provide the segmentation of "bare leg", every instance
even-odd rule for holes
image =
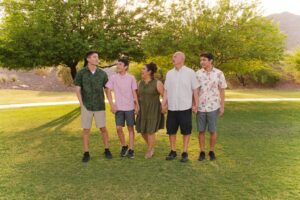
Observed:
[[[210,151],[214,151],[215,146],[217,138],[217,133],[215,132],[211,132],[210,137]]]
[[[84,152],[88,152],[89,150],[89,137],[90,129],[83,129],[83,148]]]
[[[129,137],[129,149],[135,150],[134,149],[134,139],[135,135],[134,128],[131,126],[128,127]]]
[[[147,134],[148,136],[148,147],[147,151],[145,155],[146,160],[147,159],[152,157],[154,153],[155,139],[155,133],[151,133],[153,134]]]
[[[118,136],[121,144],[122,146],[126,146],[125,136],[123,130],[122,126],[118,126],[116,127]]]
[[[152,134],[148,134],[148,150],[152,152],[154,148],[155,144],[155,133],[150,133]]]
[[[109,147],[109,139],[108,132],[106,128],[107,127],[102,127],[104,128],[100,128],[100,131],[101,133],[104,146],[104,147],[108,149]]]
[[[176,134],[173,134],[169,135],[170,146],[172,151],[176,151]]]
[[[188,150],[189,138],[190,140],[190,135],[183,135],[183,152],[187,152]]]
[[[205,151],[205,132],[199,132],[198,139],[199,141],[200,151],[203,152]]]
[[[143,139],[144,139],[148,146],[148,134],[142,134]]]

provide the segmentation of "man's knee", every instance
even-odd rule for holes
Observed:
[[[101,129],[100,127],[100,132],[103,133],[107,132],[107,131],[106,127],[102,127]]]
[[[90,133],[90,129],[83,129],[83,134],[88,135]]]
[[[121,126],[117,126],[116,129],[118,134],[123,134],[123,127]]]
[[[134,132],[134,127],[133,126],[129,126],[127,127],[129,132]]]

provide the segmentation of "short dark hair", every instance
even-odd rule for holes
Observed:
[[[129,67],[129,60],[125,58],[120,58],[119,57],[118,62],[120,62],[124,63],[124,65]]]
[[[92,55],[95,54],[100,54],[98,52],[94,50],[91,50],[87,52],[84,59],[84,66],[87,66],[88,63],[87,58]]]
[[[214,57],[212,53],[202,53],[201,52],[200,57],[204,57],[208,59],[209,60],[214,60]]]
[[[157,66],[154,62],[150,62],[152,63],[149,63],[145,65],[148,71],[151,71],[151,78],[154,79],[154,75],[157,71]]]

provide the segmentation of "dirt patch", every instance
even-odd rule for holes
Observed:
[[[38,70],[24,71],[22,70],[18,71],[14,70],[0,69],[0,89],[20,89],[27,90],[48,91],[71,91],[75,88],[72,86],[68,86],[64,85],[62,81],[57,77],[57,70],[54,68],[47,68],[43,70]]]
[[[11,89],[45,91],[73,91],[75,86],[69,86],[64,84],[62,80],[58,77],[57,73],[58,69],[53,67],[48,67],[50,68],[45,68],[28,71],[21,70],[15,71],[17,70],[11,70],[0,68],[0,89]],[[102,69],[110,76],[115,74],[116,67]]]
[[[20,71],[13,70],[9,70],[0,68],[0,89],[20,89],[25,90],[48,91],[73,91],[75,86],[69,86],[64,84],[63,81],[58,78],[57,73],[58,68],[50,68],[40,69],[28,71],[18,70]],[[295,83],[293,80],[282,80],[277,83],[274,87],[260,85],[250,82],[247,83],[246,87],[241,86],[241,85],[236,79],[232,78],[227,78],[229,88],[234,89],[242,89],[259,88],[264,89],[268,88],[288,90],[295,89],[300,89],[300,84]],[[109,76],[115,73],[115,67],[103,69]]]

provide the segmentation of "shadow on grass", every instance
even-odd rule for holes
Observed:
[[[41,130],[54,128],[54,130],[60,130],[64,127],[66,126],[74,120],[80,115],[80,107],[74,109],[68,113],[53,120],[35,128],[33,128],[33,131],[37,131]]]

